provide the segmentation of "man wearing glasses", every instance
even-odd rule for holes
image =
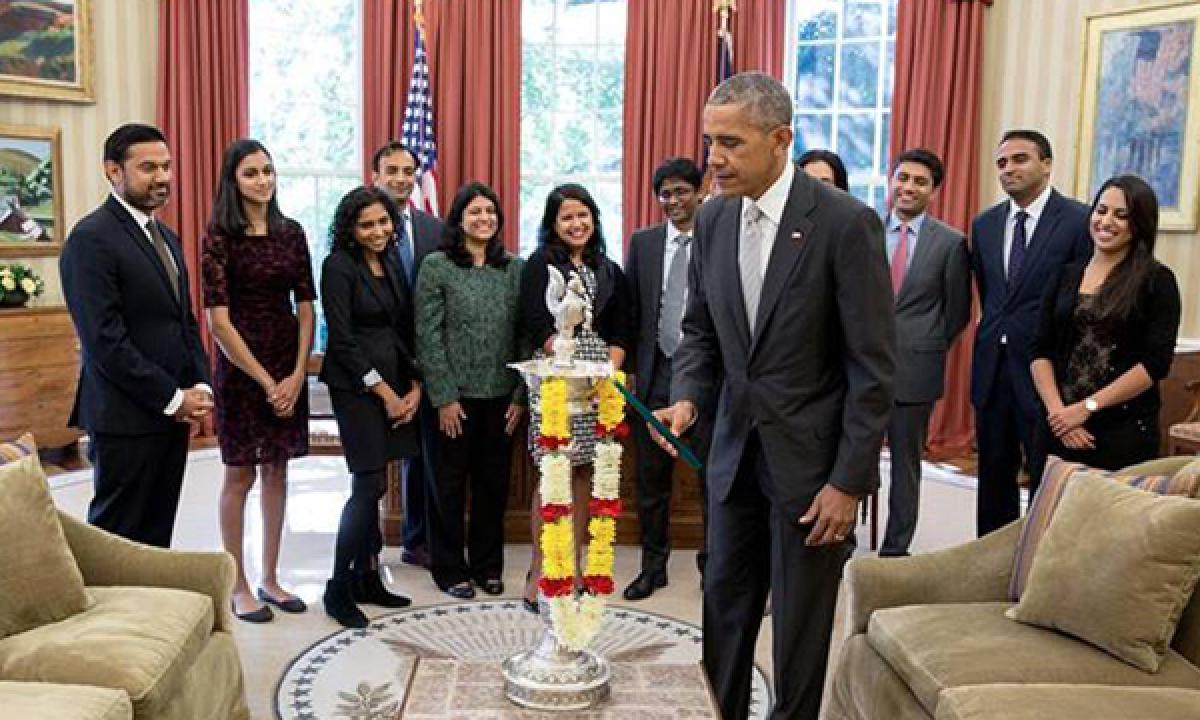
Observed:
[[[668,221],[635,231],[630,239],[625,271],[630,283],[637,330],[634,371],[636,393],[652,411],[668,406],[672,373],[670,360],[682,338],[681,323],[686,300],[688,270],[695,217],[703,174],[692,160],[675,156],[664,161],[653,173],[653,190]],[[631,423],[637,444],[638,511],[641,529],[642,561],[639,576],[623,591],[626,601],[642,600],[667,584],[666,566],[670,550],[668,532],[674,460],[651,439],[644,423]],[[692,432],[692,442],[702,458],[705,434],[702,427]],[[702,573],[705,555],[703,546],[697,556],[697,565]]]

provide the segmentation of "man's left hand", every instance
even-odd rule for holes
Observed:
[[[799,520],[800,525],[812,524],[812,529],[806,540],[806,545],[815,546],[843,542],[855,526],[858,503],[858,497],[846,493],[830,484],[826,484],[818,493],[810,507]]]

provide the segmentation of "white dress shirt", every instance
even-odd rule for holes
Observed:
[[[782,219],[783,212],[789,196],[795,173],[794,165],[790,160],[785,162],[782,173],[776,180],[756,201],[748,197],[742,198],[741,232],[746,233],[747,211],[752,204],[757,204],[765,217],[761,220],[762,226],[763,240],[761,252],[762,276],[765,277],[770,258]]]

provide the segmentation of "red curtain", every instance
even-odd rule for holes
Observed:
[[[157,95],[157,123],[166,136],[173,161],[173,199],[161,210],[160,217],[179,234],[189,275],[192,299],[211,358],[213,348],[204,316],[199,269],[199,241],[210,214],[224,149],[231,141],[248,134],[248,0],[213,2],[206,0],[177,0],[160,4]]]
[[[623,163],[623,237],[627,240],[634,229],[661,221],[661,212],[650,187],[652,172],[666,157],[680,155],[700,161],[702,155],[701,114],[705,101],[715,84],[717,18],[711,3],[692,0],[628,0],[625,67]],[[762,70],[782,80],[784,55],[786,3],[776,0],[741,0],[733,17],[735,71]]]
[[[939,155],[946,165],[946,180],[931,207],[931,213],[965,232],[977,211],[978,181],[975,164],[980,132],[980,106],[984,13],[991,0],[901,0],[899,4],[895,67],[894,104],[890,140],[892,158],[907,148],[926,147]],[[972,321],[947,355],[946,394],[933,411],[927,445],[931,454],[944,457],[970,451],[973,437],[973,419],[969,396],[970,359],[976,325]]]
[[[452,2],[428,2],[424,4],[431,77],[438,154],[439,206],[446,210],[459,186],[475,179],[493,186],[501,200],[506,218],[506,246],[517,249],[519,219],[521,35],[519,2],[494,2],[490,0],[456,0]],[[364,94],[364,176],[369,178],[371,153],[383,143],[398,136],[404,112],[412,60],[412,0],[367,0],[364,4],[365,41]]]

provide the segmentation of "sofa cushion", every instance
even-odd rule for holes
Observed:
[[[1147,672],[1156,672],[1167,650],[1182,613],[1200,577],[1200,499],[1154,495],[1104,478],[1077,474],[1068,484],[1054,521],[1046,532],[1032,564],[1029,581],[1021,600],[1007,615],[1013,619],[1070,633]]]
[[[909,686],[930,715],[935,713],[940,693],[948,689],[968,685],[1003,683],[1096,684],[1159,687],[1179,687],[1200,690],[1200,670],[1171,650],[1156,675],[1145,673],[1072,637],[1011,621],[1004,616],[1009,603],[970,603],[941,605],[911,605],[874,611],[868,625],[868,642]]]
[[[1085,475],[1105,477],[1150,492],[1191,497],[1195,495],[1200,485],[1200,477],[1195,473],[1152,473],[1128,474],[1123,472],[1113,473],[1092,469],[1078,463],[1067,462],[1055,456],[1050,456],[1047,461],[1039,488],[1029,507],[1028,515],[1015,551],[1013,571],[1009,589],[1009,599],[1015,602],[1021,598],[1028,579],[1029,572],[1038,547],[1055,514],[1069,480],[1076,476]]]
[[[942,693],[934,720],[1043,720],[1049,717],[1060,720],[1179,720],[1200,715],[1200,691],[1175,688],[1147,688],[1088,685],[998,684],[954,688]]]
[[[212,633],[214,616],[212,600],[208,596],[178,589],[133,587],[91,587],[95,603],[90,609],[64,620],[0,640],[0,677],[15,680],[90,685],[119,689],[130,695],[137,716],[154,716],[187,680],[185,676]]]
[[[6,718],[18,718],[22,720],[132,720],[133,712],[129,698],[123,691],[105,688],[75,685],[0,681],[0,705]]]
[[[0,465],[0,638],[64,619],[85,609],[89,603],[81,573],[68,546],[38,458],[36,452]]]

